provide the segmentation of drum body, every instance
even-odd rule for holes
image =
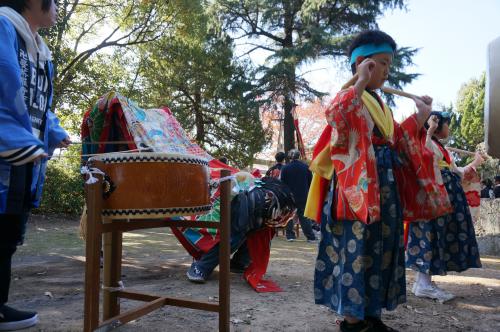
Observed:
[[[92,157],[89,161],[90,166],[98,169],[105,173],[103,208],[102,216],[109,219],[142,219],[206,214],[211,208],[209,182],[209,173],[207,161],[196,156],[175,154],[153,153],[111,153]]]

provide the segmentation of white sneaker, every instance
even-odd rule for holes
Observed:
[[[417,286],[417,282],[415,281],[413,285],[411,290],[413,294],[415,294]]]
[[[439,287],[435,284],[433,282],[433,286],[437,288],[440,292],[442,295],[440,299],[437,299],[442,303],[443,303],[451,300],[456,297],[455,296],[455,295]]]
[[[423,287],[417,284],[415,284],[412,290],[415,296],[420,297],[425,297],[438,300],[439,302],[443,303],[450,300],[454,298],[454,295],[441,289],[438,287],[433,283],[431,285],[427,286],[423,286]]]

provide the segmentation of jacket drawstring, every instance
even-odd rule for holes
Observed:
[[[33,107],[34,101],[38,100],[38,91],[39,73],[39,53],[37,52],[36,62],[35,81],[35,87],[33,97],[31,101],[31,107],[32,105]]]

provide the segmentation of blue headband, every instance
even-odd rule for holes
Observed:
[[[351,65],[355,63],[356,59],[361,56],[364,57],[376,54],[383,53],[388,53],[393,54],[394,52],[393,48],[387,43],[383,43],[378,45],[372,43],[370,44],[365,44],[360,46],[356,48],[352,51],[350,63]]]
[[[446,111],[442,112],[441,111],[441,116],[444,118],[450,119],[451,117],[451,116],[450,112]]]
[[[452,114],[450,112],[446,111],[432,111],[430,116],[431,116],[435,115],[444,119],[451,119]]]

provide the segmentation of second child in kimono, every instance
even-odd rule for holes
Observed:
[[[458,168],[449,153],[439,140],[448,138],[449,132],[450,116],[448,112],[432,112],[427,127],[426,147],[434,154],[434,167],[440,170],[440,175],[445,186],[453,211],[445,215],[429,221],[422,221],[409,223],[408,241],[406,256],[406,266],[416,271],[416,281],[412,289],[413,293],[419,297],[426,297],[444,302],[452,299],[454,295],[432,283],[432,275],[445,275],[450,271],[461,272],[471,268],[480,268],[481,266],[478,247],[471,215],[466,196],[461,184],[461,179],[465,173],[474,171],[484,161],[478,153],[473,162],[463,168]]]

